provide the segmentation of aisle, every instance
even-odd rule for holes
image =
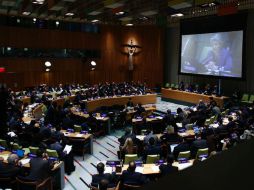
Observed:
[[[90,189],[88,185],[90,184],[92,179],[92,175],[97,173],[97,171],[96,166],[99,161],[106,160],[118,160],[117,154],[117,150],[119,150],[119,146],[118,137],[120,137],[123,133],[124,132],[119,130],[114,132],[109,135],[95,139],[94,138],[93,147],[93,155],[87,154],[86,154],[84,159],[80,156],[75,156],[74,159],[74,165],[76,166],[76,170],[69,176],[65,174],[65,186],[64,190],[88,190]]]

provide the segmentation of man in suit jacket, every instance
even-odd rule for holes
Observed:
[[[195,141],[192,142],[191,149],[191,157],[194,158],[195,158],[196,154],[198,150],[199,149],[203,149],[208,147],[207,142],[207,140],[206,139],[202,139],[201,136],[201,134],[198,134]]]
[[[37,157],[30,160],[30,172],[26,179],[31,180],[37,181],[41,181],[45,179],[50,176],[51,170],[53,167],[54,166],[50,164],[45,155],[43,157],[43,151],[40,149],[39,149],[36,154]]]
[[[132,160],[129,164],[129,166],[127,170],[123,171],[121,178],[120,177],[121,184],[138,185],[142,185],[146,183],[147,181],[146,177],[141,173],[137,172],[135,172],[136,166],[135,162],[133,161]]]
[[[180,152],[189,151],[190,151],[190,147],[188,143],[189,142],[186,142],[184,138],[182,138],[182,142],[175,147],[174,146],[173,154],[175,159],[177,160],[178,156]]]
[[[20,173],[20,169],[17,165],[19,158],[16,154],[10,154],[7,159],[8,164],[3,163],[0,163],[0,176],[3,177],[9,177],[15,179],[16,176]]]
[[[177,172],[178,171],[178,167],[172,166],[172,165],[174,161],[174,156],[171,154],[169,154],[167,158],[167,164],[163,164],[159,166],[160,172],[162,176],[168,175],[168,174]]]
[[[92,177],[92,179],[91,186],[95,187],[99,187],[98,186],[102,180],[107,180],[108,182],[108,187],[115,187],[116,185],[116,181],[117,181],[115,176],[114,174],[110,174],[106,173],[105,175],[104,171],[105,165],[101,162],[97,164],[97,168],[98,174],[94,174]]]

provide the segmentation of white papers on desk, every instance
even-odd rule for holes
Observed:
[[[219,124],[210,124],[210,126],[214,128],[218,128],[219,126]]]
[[[136,138],[142,141],[143,141],[145,136],[143,135],[137,135]]]
[[[23,165],[24,165],[30,162],[30,158],[28,158],[20,160],[22,166]]]
[[[7,133],[10,137],[13,137],[18,136],[13,132],[12,131]]]
[[[137,166],[135,170],[135,172],[143,173],[143,167]]]
[[[9,155],[10,154],[1,154],[0,157],[1,157],[5,160],[7,160],[7,159]]]
[[[154,117],[158,119],[163,119],[163,117],[159,116]]]
[[[110,173],[111,175],[113,168],[113,167],[106,166],[105,169],[104,173]]]
[[[186,163],[179,163],[178,165],[178,169],[181,170],[188,168],[188,167],[192,166],[192,163],[188,163],[190,162]]]
[[[154,165],[154,166],[151,167],[152,171],[156,173],[158,173],[160,171],[159,166]]]
[[[178,128],[182,128],[182,123],[176,123],[176,124]]]
[[[67,151],[66,152],[68,155],[72,149],[72,145],[66,145],[63,151],[63,152]]]
[[[84,135],[82,134],[76,134],[75,137],[82,137]]]

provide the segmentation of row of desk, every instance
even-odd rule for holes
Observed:
[[[220,107],[223,107],[224,103],[229,99],[229,97],[223,96],[220,97],[208,95],[195,93],[183,91],[178,90],[174,90],[170,88],[168,89],[163,88],[161,89],[162,95],[162,99],[166,99],[175,100],[183,102],[185,102],[193,104],[198,104],[199,102],[199,100],[203,100],[204,102],[208,102],[210,101],[209,98],[212,97]]]

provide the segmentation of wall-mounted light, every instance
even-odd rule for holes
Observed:
[[[91,61],[91,66],[96,66],[96,62],[95,61]]]
[[[51,67],[51,62],[47,61],[45,63],[46,68],[47,67]]]

